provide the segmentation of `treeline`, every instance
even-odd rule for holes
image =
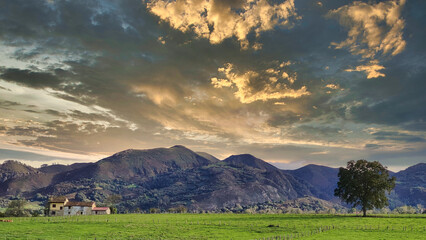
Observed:
[[[227,207],[219,209],[213,210],[189,209],[182,205],[176,207],[166,208],[151,208],[144,210],[137,208],[133,211],[125,210],[120,213],[149,213],[153,214],[160,213],[187,213],[185,212],[194,213],[226,213],[249,214],[361,214],[361,209],[352,208],[352,209],[344,207],[340,205],[336,205],[332,207],[315,204],[310,205],[306,203],[298,203],[296,200],[291,203],[280,201],[282,202],[271,202],[259,203],[246,206],[241,206],[240,204],[236,204],[232,207]],[[401,206],[391,210],[388,208],[369,210],[368,214],[419,214],[426,213],[426,211],[420,203],[416,207],[410,206]]]
[[[231,207],[227,207],[215,210],[189,209],[185,205],[180,205],[167,208],[155,208],[143,209],[139,208],[131,209],[121,209],[118,212],[116,207],[122,199],[120,195],[111,195],[104,204],[100,203],[99,205],[105,206],[109,205],[113,214],[118,213],[126,214],[127,213],[146,213],[150,214],[163,213],[224,213],[251,214],[356,214],[360,213],[360,209],[352,208],[353,209],[347,208],[337,204],[333,206],[325,205],[321,200],[310,200],[310,202],[304,201],[307,199],[288,201],[270,202],[260,203],[244,206],[237,204]],[[30,217],[45,216],[48,208],[32,209],[34,207],[29,206],[28,201],[21,199],[9,201],[7,207],[4,211],[0,211],[0,217]],[[418,204],[417,206],[401,206],[392,210],[388,208],[376,209],[367,211],[370,214],[419,214],[426,213],[426,211],[422,205]]]

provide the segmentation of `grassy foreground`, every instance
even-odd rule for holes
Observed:
[[[363,218],[352,215],[312,215],[302,214],[298,215],[280,214],[150,214],[125,214],[123,215],[86,216],[63,217],[9,218],[14,222],[0,222],[0,240],[7,239],[423,239],[426,235],[426,217],[419,215],[385,215],[373,217]]]

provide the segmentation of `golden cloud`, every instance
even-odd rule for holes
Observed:
[[[281,4],[273,5],[269,4],[267,0],[224,1],[214,0],[177,0],[173,1],[165,0],[153,0],[147,2],[147,6],[150,12],[160,17],[160,19],[167,22],[174,28],[184,32],[191,30],[199,37],[209,39],[210,43],[217,44],[228,38],[236,37],[240,43],[242,48],[248,48],[249,43],[246,38],[250,31],[254,31],[258,35],[262,32],[270,30],[277,26],[286,26],[291,27],[290,18],[298,18],[295,9],[294,0],[287,0]],[[255,43],[253,49],[261,49],[261,44]]]
[[[248,71],[244,73],[239,73],[234,70],[234,66],[228,62],[223,68],[219,68],[218,72],[225,76],[221,80],[215,77],[211,78],[211,84],[216,88],[231,87],[235,86],[237,90],[233,95],[243,103],[251,103],[259,100],[266,101],[274,99],[291,98],[299,98],[306,95],[310,95],[310,93],[304,85],[299,89],[291,89],[286,84],[279,82],[277,76],[280,71],[273,69],[268,69],[263,72],[274,76],[265,77],[267,79],[262,79],[260,74],[254,71]],[[260,85],[261,88],[257,87]],[[254,85],[258,86],[254,87]]]
[[[365,71],[367,74],[367,79],[382,77],[385,77],[385,74],[378,71],[385,69],[385,67],[380,65],[378,65],[378,61],[370,61],[370,63],[366,65],[362,65],[358,66],[354,69],[346,69],[345,71],[349,72],[360,71]]]
[[[329,16],[337,16],[340,20],[341,24],[349,28],[348,37],[345,41],[338,43],[332,43],[336,49],[347,48],[355,55],[360,55],[364,58],[373,58],[379,53],[395,55],[399,54],[405,49],[406,43],[403,38],[403,30],[405,26],[405,21],[401,17],[401,11],[407,0],[391,0],[387,2],[381,2],[376,4],[372,4],[356,1],[349,5],[344,6],[329,12]]]
[[[340,89],[340,86],[337,84],[338,85],[334,84],[328,84],[324,87],[327,88],[336,90]]]

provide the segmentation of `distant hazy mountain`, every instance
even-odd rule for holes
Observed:
[[[426,205],[426,163],[420,163],[396,173],[390,172],[390,175],[396,177],[396,185],[389,197],[390,203],[390,207],[393,208],[402,205],[410,205],[414,206],[418,204]],[[311,164],[295,170],[282,170],[291,174],[298,179],[306,182],[313,186],[315,190],[313,196],[330,201],[334,201],[339,200],[334,195],[334,190],[337,186],[339,169],[316,165]]]
[[[424,206],[426,205],[426,163],[419,163],[404,170],[394,174],[397,180],[396,181],[395,193],[399,201],[406,204],[412,205],[421,204]]]
[[[338,180],[337,175],[339,169],[315,165],[308,165],[296,170],[281,170],[268,163],[249,154],[233,155],[222,161],[207,153],[196,153],[182,146],[176,146],[169,148],[161,148],[146,150],[128,150],[120,152],[94,163],[78,163],[67,166],[63,165],[55,165],[47,166],[37,169],[20,163],[16,161],[8,161],[0,165],[0,197],[12,197],[18,194],[27,198],[39,198],[43,196],[65,195],[71,198],[78,194],[94,201],[102,201],[111,194],[119,194],[123,196],[123,201],[120,206],[129,209],[145,209],[156,207],[165,209],[179,205],[184,205],[191,209],[216,210],[227,207],[260,203],[292,200],[311,196],[330,201],[339,202],[333,195]],[[397,178],[397,186],[390,199],[395,205],[425,203],[425,164],[419,164],[395,174]]]
[[[337,186],[338,178],[338,174],[339,168],[332,168],[318,165],[310,164],[295,170],[282,170],[288,173],[299,179],[303,180],[311,185],[315,188],[314,196],[323,199],[327,200],[331,200],[335,198],[334,195],[334,190]]]

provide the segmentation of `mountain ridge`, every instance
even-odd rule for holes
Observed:
[[[140,150],[134,149],[128,149],[117,153],[93,163],[77,163],[70,165],[55,165],[33,168],[15,161],[11,161],[0,165],[0,197],[12,197],[18,194],[30,199],[40,195],[44,196],[65,195],[72,198],[78,194],[95,201],[104,201],[109,195],[120,194],[124,197],[122,207],[131,209],[156,207],[167,208],[179,205],[183,205],[191,209],[198,209],[215,211],[219,209],[232,207],[236,205],[249,205],[264,202],[287,201],[305,197],[314,197],[336,203],[341,201],[333,195],[338,180],[337,176],[338,168],[332,168],[325,166],[310,164],[295,170],[282,170],[250,154],[232,155],[221,161],[207,153],[197,153],[181,145],[177,145],[169,148],[160,148]],[[425,192],[425,164],[417,164],[395,174],[400,180],[390,197],[392,206],[420,203],[424,204]]]

